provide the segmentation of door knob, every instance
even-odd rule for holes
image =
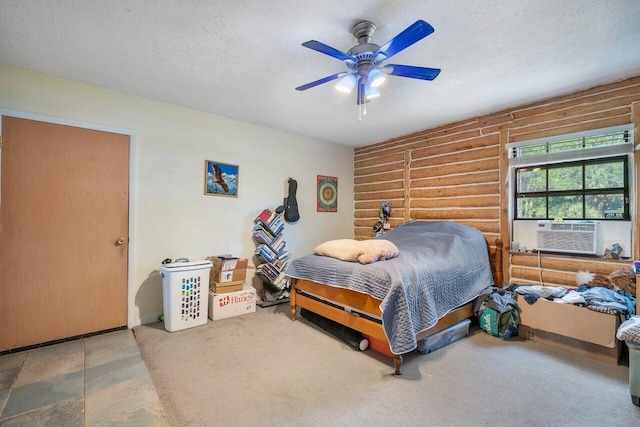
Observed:
[[[115,242],[115,246],[120,246],[124,244],[125,240],[125,238],[123,237],[118,238]]]

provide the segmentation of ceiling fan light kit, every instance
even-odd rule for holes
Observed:
[[[377,88],[369,85],[365,85],[365,96],[367,100],[372,100],[370,99],[376,98],[380,96],[380,90]]]
[[[366,104],[371,99],[380,96],[379,86],[385,81],[386,75],[390,75],[425,80],[434,80],[438,75],[441,69],[394,64],[381,64],[385,61],[401,51],[434,32],[433,27],[424,21],[418,20],[395,37],[382,46],[370,42],[377,27],[370,21],[362,21],[355,25],[352,30],[353,35],[358,41],[358,45],[354,46],[346,53],[315,40],[311,40],[302,44],[303,46],[343,61],[349,70],[334,74],[295,88],[301,91],[341,78],[335,86],[337,90],[344,92],[350,92],[357,86],[356,104],[360,107],[360,120],[362,120],[362,114],[366,114]]]
[[[370,83],[371,87],[375,88],[380,86],[386,79],[385,75],[378,69],[376,68],[372,68],[368,73],[368,82]]]
[[[357,83],[357,79],[355,75],[353,74],[348,74],[340,80],[335,86],[336,89],[343,92],[351,92]]]

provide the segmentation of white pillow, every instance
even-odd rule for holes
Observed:
[[[358,262],[365,264],[371,263],[376,261],[389,259],[397,257],[399,254],[399,249],[390,241],[382,239],[374,239],[372,240],[361,241],[365,248],[362,255],[358,258]]]
[[[350,262],[359,262],[362,264],[367,264],[382,260],[393,258],[399,256],[399,250],[392,242],[382,239],[359,241],[351,239],[339,239],[325,242],[316,247],[314,251],[316,255],[326,256]]]

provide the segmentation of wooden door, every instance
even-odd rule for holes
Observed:
[[[0,212],[0,351],[22,347],[127,325],[128,194],[129,172],[129,136],[4,116],[2,122]]]

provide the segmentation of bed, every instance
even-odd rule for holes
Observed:
[[[486,288],[495,284],[502,286],[502,242],[497,240],[490,246],[480,231],[452,221],[411,221],[375,238],[388,240],[397,246],[399,254],[396,258],[365,264],[343,261],[330,257],[311,254],[291,261],[286,273],[291,279],[290,301],[292,321],[296,319],[297,308],[302,308],[351,328],[388,345],[393,357],[396,375],[400,374],[403,355],[416,349],[418,341],[427,337],[473,315],[472,308],[473,300]]]

